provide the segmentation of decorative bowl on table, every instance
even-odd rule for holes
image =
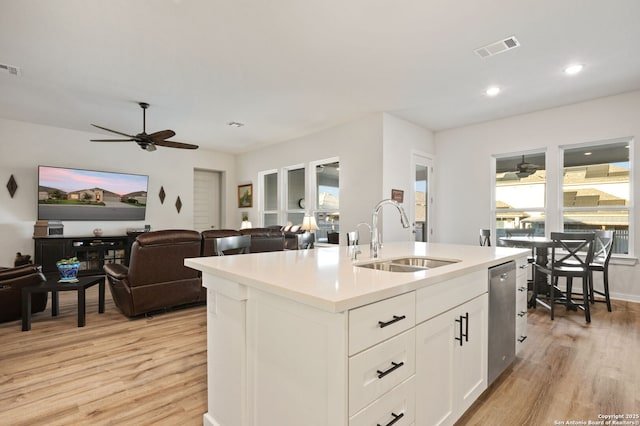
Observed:
[[[57,282],[77,282],[77,276],[80,264],[77,258],[71,258],[69,259],[63,259],[57,262],[56,265],[60,274],[60,280]]]

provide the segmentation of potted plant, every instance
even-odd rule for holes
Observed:
[[[56,262],[56,265],[59,271],[61,279],[58,281],[63,282],[73,282],[77,281],[77,276],[80,263],[77,257],[70,257],[72,258],[62,259]]]

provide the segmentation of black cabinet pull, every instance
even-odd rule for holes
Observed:
[[[465,341],[469,342],[468,341],[469,335],[469,313],[467,312],[464,317],[465,319],[465,335],[464,333]]]
[[[385,425],[383,426],[391,426],[400,420],[404,415],[404,413],[396,414],[392,412],[391,415],[395,418]],[[381,426],[383,425],[377,424],[377,426]]]
[[[521,311],[517,314],[520,317],[524,317],[522,316],[526,315],[527,312],[525,311]]]
[[[393,315],[393,319],[386,322],[380,321],[378,321],[378,324],[380,328],[383,328],[397,322],[406,318],[406,316],[405,315],[399,316]]]
[[[460,342],[460,346],[463,346],[463,331],[462,316],[459,316],[459,317],[455,319],[455,322],[459,323],[459,333],[460,337],[455,337],[455,341],[456,340]]]
[[[523,286],[522,286],[518,288],[518,291],[523,292],[527,290],[527,288]]]
[[[384,371],[377,370],[378,376],[379,379],[384,377],[404,365],[404,362],[396,363],[391,361],[392,367]]]
[[[459,318],[455,319],[455,322],[459,323],[459,329],[460,337],[455,337],[455,340],[459,341],[461,346],[463,346],[463,337],[464,341],[468,342],[469,326],[469,316],[468,311],[464,316],[460,315]]]
[[[527,336],[521,336],[521,337],[517,339],[520,343],[524,342],[526,340]]]

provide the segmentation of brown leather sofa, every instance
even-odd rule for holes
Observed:
[[[241,235],[251,235],[251,243],[250,252],[254,253],[274,251],[281,251],[285,249],[285,241],[284,232],[280,230],[271,228],[250,228],[246,229],[242,229],[239,231]]]
[[[304,230],[299,229],[295,231],[284,231],[285,241],[285,250],[298,250],[310,248],[314,248],[315,238],[314,234]]]
[[[10,268],[0,268],[0,322],[13,321],[21,318],[21,291],[23,287],[34,285],[46,281],[40,266],[31,264]],[[35,313],[40,312],[45,310],[48,298],[48,293],[34,293],[32,297],[31,313]]]
[[[184,259],[201,256],[202,238],[199,232],[191,230],[160,230],[142,234],[137,237],[131,248],[129,267],[119,264],[106,264],[104,268],[114,302],[124,315],[131,317],[173,307],[206,301],[206,290],[202,287],[199,272],[184,266]]]

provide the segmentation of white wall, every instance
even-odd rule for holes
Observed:
[[[383,184],[381,190],[380,199],[391,198],[391,189],[399,189],[404,191],[404,204],[408,215],[411,208],[408,203],[413,198],[408,194],[414,190],[415,172],[411,167],[413,154],[417,152],[432,157],[435,150],[434,136],[433,132],[388,114],[384,114],[383,139]],[[400,222],[400,217],[393,207],[385,206],[383,220],[383,241],[392,241],[413,240],[412,227],[408,229],[403,229]]]
[[[346,244],[346,232],[353,230],[359,222],[371,223],[372,209],[378,201],[391,196],[391,188],[411,190],[413,178],[410,169],[411,152],[415,149],[424,152],[433,151],[433,136],[431,132],[387,114],[375,113],[354,121],[306,136],[258,150],[243,154],[238,157],[237,174],[239,183],[254,183],[254,188],[258,188],[258,172],[273,169],[280,169],[286,166],[329,158],[340,157],[340,244]],[[403,232],[396,212],[391,212],[386,216],[391,223],[387,228],[392,231],[385,233],[385,241],[409,238],[409,230]],[[254,208],[250,211],[251,220],[259,223],[258,202],[254,199]],[[367,243],[369,238],[362,235],[366,229],[360,228],[361,242]],[[311,203],[307,202],[308,209]]]
[[[306,136],[239,155],[237,159],[237,177],[239,183],[253,183],[256,197],[260,196],[258,189],[258,173],[265,170],[276,169],[302,163],[307,167],[309,162],[329,158],[340,157],[340,234],[341,242],[345,237],[344,232],[354,229],[357,223],[363,221],[370,222],[371,207],[379,200],[382,183],[382,114],[373,114],[360,119]],[[258,200],[254,197],[254,207],[249,209],[250,219],[254,224],[259,223]],[[311,211],[311,200],[307,200],[307,209]]]
[[[229,211],[235,206],[235,156],[199,149],[195,151],[160,148],[154,152],[143,151],[135,143],[93,143],[88,140],[99,135],[16,121],[0,119],[0,228],[0,266],[12,266],[16,251],[34,256],[33,226],[37,218],[37,165],[47,165],[149,175],[149,191],[146,220],[129,222],[117,221],[98,222],[64,221],[64,234],[72,236],[92,235],[92,230],[97,227],[102,228],[105,236],[126,234],[126,228],[139,228],[149,223],[152,230],[172,228],[193,229],[193,168],[223,171],[226,183],[223,190],[226,201],[226,210],[224,214],[228,220],[233,218]],[[15,196],[11,198],[5,186],[12,173],[19,185]],[[164,204],[160,203],[158,195],[161,185],[167,194]],[[176,212],[175,203],[179,195],[183,204],[180,213]]]
[[[640,135],[640,90],[624,94],[455,129],[439,132],[435,136],[437,175],[433,241],[450,243],[477,244],[479,228],[490,228],[494,219],[491,215],[491,190],[495,181],[490,173],[491,155],[538,149],[547,150],[546,170],[549,183],[558,181],[558,150],[560,145],[606,140],[622,137]],[[611,291],[618,297],[640,301],[640,266],[614,265],[611,269]],[[558,194],[554,185],[550,185],[547,206],[550,212],[558,211]],[[640,173],[633,173],[633,192],[636,203],[640,200]],[[632,220],[636,236],[640,227],[640,219],[637,211]],[[633,162],[636,169],[640,166],[639,149],[635,147]],[[639,238],[635,238],[633,246],[635,255],[640,253]],[[559,223],[547,223],[547,229],[558,229]]]

